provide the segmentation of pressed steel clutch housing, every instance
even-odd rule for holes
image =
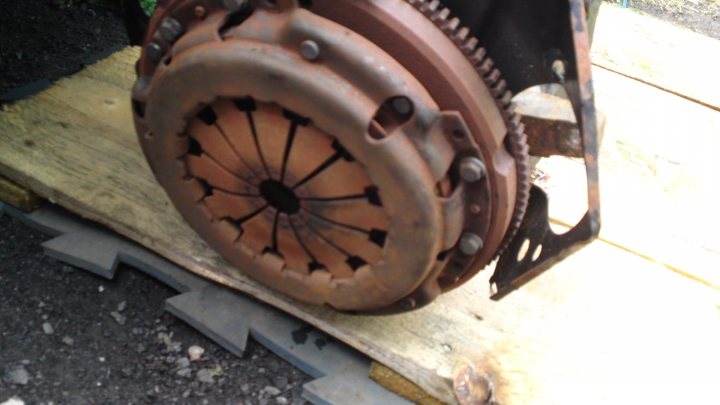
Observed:
[[[512,112],[510,90],[484,48],[462,23],[436,1],[372,0],[177,0],[160,2],[149,24],[133,95],[135,123],[145,153],[156,176],[186,221],[215,249],[243,273],[294,298],[347,311],[404,311],[429,303],[442,292],[459,286],[514,245],[531,201],[529,154],[520,118]],[[524,275],[522,259],[507,267]]]

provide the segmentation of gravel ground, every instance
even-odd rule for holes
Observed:
[[[0,356],[0,404],[13,396],[32,404],[135,404],[139,403],[256,404],[302,404],[301,387],[309,378],[255,342],[250,342],[245,358],[237,358],[163,310],[164,300],[176,293],[140,272],[127,268],[121,269],[116,279],[111,282],[44,256],[40,245],[47,237],[6,216],[0,219]],[[204,352],[199,360],[190,361],[193,346],[203,348]]]
[[[301,387],[308,377],[255,342],[250,342],[245,358],[237,358],[163,310],[164,300],[174,294],[172,290],[139,272],[122,268],[116,280],[111,282],[45,257],[40,246],[46,237],[8,217],[0,218],[0,405],[14,396],[29,404],[134,404],[140,403],[245,404],[302,404]],[[127,43],[123,22],[112,12],[83,5],[67,9],[58,0],[4,0],[0,4],[0,93],[43,79],[55,80],[80,69],[84,58]],[[204,348],[200,360],[190,361],[189,349],[193,346]]]

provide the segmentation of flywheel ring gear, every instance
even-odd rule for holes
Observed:
[[[162,1],[152,19],[133,94],[136,126],[145,152],[158,179],[185,218],[212,247],[253,278],[300,300],[352,311],[403,311],[427,304],[442,291],[457,286],[489,263],[503,246],[523,207],[522,128],[510,109],[507,93],[495,69],[480,76],[476,72],[492,63],[484,56],[475,64],[471,63],[480,53],[473,41],[439,23],[438,10],[429,14],[424,2],[359,2],[347,0],[316,0],[309,12],[293,0],[260,1],[244,8],[208,0]],[[453,68],[439,77],[420,64],[439,56]],[[461,174],[466,161],[487,165],[479,179],[469,181]],[[394,50],[410,39],[424,40],[400,57]],[[371,33],[373,27],[388,27],[392,18],[406,21],[393,29]]]

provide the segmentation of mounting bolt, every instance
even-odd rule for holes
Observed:
[[[163,51],[162,47],[158,44],[153,42],[148,45],[146,49],[147,56],[153,61],[156,62],[160,61],[163,56]]]
[[[564,82],[565,80],[566,70],[566,66],[564,62],[564,61],[557,59],[559,60],[554,60],[551,66],[552,70],[559,82]]]
[[[408,311],[416,308],[416,302],[413,298],[409,297],[401,301],[401,306],[404,310],[408,310]]]
[[[205,8],[205,7],[199,5],[194,8],[194,13],[196,17],[201,19],[205,18],[207,12]]]
[[[320,47],[315,41],[311,40],[306,40],[301,43],[300,50],[301,55],[306,59],[312,61],[317,59],[320,55]]]
[[[245,7],[248,3],[248,0],[222,0],[222,4],[231,12],[235,12],[240,10]]]
[[[480,181],[486,174],[486,167],[484,163],[479,159],[475,157],[467,157],[462,160],[460,164],[459,169],[460,175],[463,180],[470,183]]]
[[[173,43],[184,33],[184,29],[182,25],[176,20],[169,17],[165,17],[162,21],[160,26],[158,30],[160,37],[164,40],[169,44]]]
[[[404,116],[410,114],[412,111],[412,107],[411,103],[409,99],[405,97],[397,97],[392,100],[392,106],[395,111],[399,114]]]
[[[466,232],[461,237],[459,244],[459,249],[464,255],[469,256],[474,256],[484,247],[484,243],[481,237],[474,233]]]

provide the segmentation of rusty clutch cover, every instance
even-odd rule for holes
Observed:
[[[160,2],[149,23],[133,95],[135,125],[145,153],[158,180],[186,221],[239,271],[268,286],[297,299],[346,311],[396,312],[410,310],[429,303],[441,293],[461,285],[495,259],[511,244],[524,218],[530,197],[528,150],[519,117],[512,112],[507,85],[479,42],[437,1],[409,0],[169,0]]]

